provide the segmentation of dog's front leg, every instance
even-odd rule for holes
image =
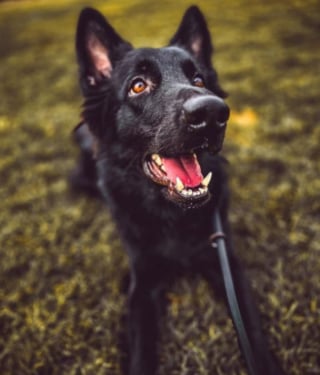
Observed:
[[[158,330],[162,289],[156,276],[157,272],[154,272],[148,268],[148,271],[139,266],[133,268],[130,288],[129,301],[129,315],[128,319],[129,337],[129,375],[153,375],[157,367],[157,352]]]

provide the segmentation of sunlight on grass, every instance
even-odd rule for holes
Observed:
[[[231,111],[231,115],[229,120],[228,131],[228,137],[236,144],[242,147],[250,147],[254,146],[256,132],[256,128],[258,125],[259,120],[258,115],[252,108],[247,107],[240,111]]]

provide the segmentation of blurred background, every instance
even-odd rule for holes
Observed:
[[[129,1],[23,0],[0,2],[0,337],[0,375],[55,374],[121,375],[120,360],[126,360],[125,351],[119,350],[126,296],[122,289],[122,280],[127,271],[127,262],[107,210],[102,209],[101,203],[71,193],[66,182],[78,154],[70,135],[79,118],[81,105],[74,49],[74,36],[78,14],[85,5],[94,6],[104,13],[123,37],[139,47],[165,45],[175,31],[187,6],[196,3],[205,13],[215,44],[214,62],[223,88],[229,93],[228,101],[232,110],[223,154],[228,158],[232,196],[231,216],[237,252],[245,265],[262,313],[263,324],[272,346],[290,375],[320,375],[320,146],[319,88],[320,84],[320,2],[316,0],[291,0],[281,1],[235,0],[163,1],[133,0]],[[226,307],[214,298],[203,280],[186,278],[176,283],[168,293],[168,316],[163,324],[160,375],[182,375],[242,374],[246,373]]]

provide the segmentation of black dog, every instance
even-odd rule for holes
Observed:
[[[209,245],[212,213],[215,208],[219,210],[227,240],[228,251],[240,305],[259,369],[259,375],[279,375],[283,373],[273,356],[269,351],[260,327],[258,313],[252,301],[248,284],[231,247],[230,232],[227,219],[228,191],[223,159],[216,154],[221,150],[230,109],[223,100],[225,94],[218,84],[217,75],[211,64],[212,46],[210,36],[203,16],[197,7],[191,7],[186,12],[180,26],[167,47],[156,49],[149,48],[135,49],[118,35],[99,12],[88,8],[82,11],[79,19],[76,41],[81,86],[85,100],[84,104],[83,121],[76,129],[76,138],[82,150],[82,156],[77,172],[73,177],[73,184],[101,194],[108,204],[130,259],[131,273],[129,300],[129,375],[150,375],[155,373],[157,365],[156,351],[161,297],[165,283],[188,269],[201,273],[212,285],[221,289],[221,272],[215,251]]]

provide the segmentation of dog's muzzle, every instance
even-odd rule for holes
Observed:
[[[209,185],[213,176],[211,171],[204,177],[198,157],[204,149],[215,154],[219,152],[222,147],[226,126],[230,111],[229,108],[222,99],[213,95],[202,95],[197,94],[187,98],[182,105],[181,110],[180,121],[178,125],[183,136],[180,140],[178,147],[183,143],[183,147],[175,152],[166,152],[165,147],[162,147],[161,152],[156,150],[146,156],[143,161],[143,169],[146,175],[154,182],[165,187],[163,191],[168,199],[185,208],[192,208],[199,207],[207,202],[210,198],[210,192]],[[178,141],[174,137],[173,141]]]

